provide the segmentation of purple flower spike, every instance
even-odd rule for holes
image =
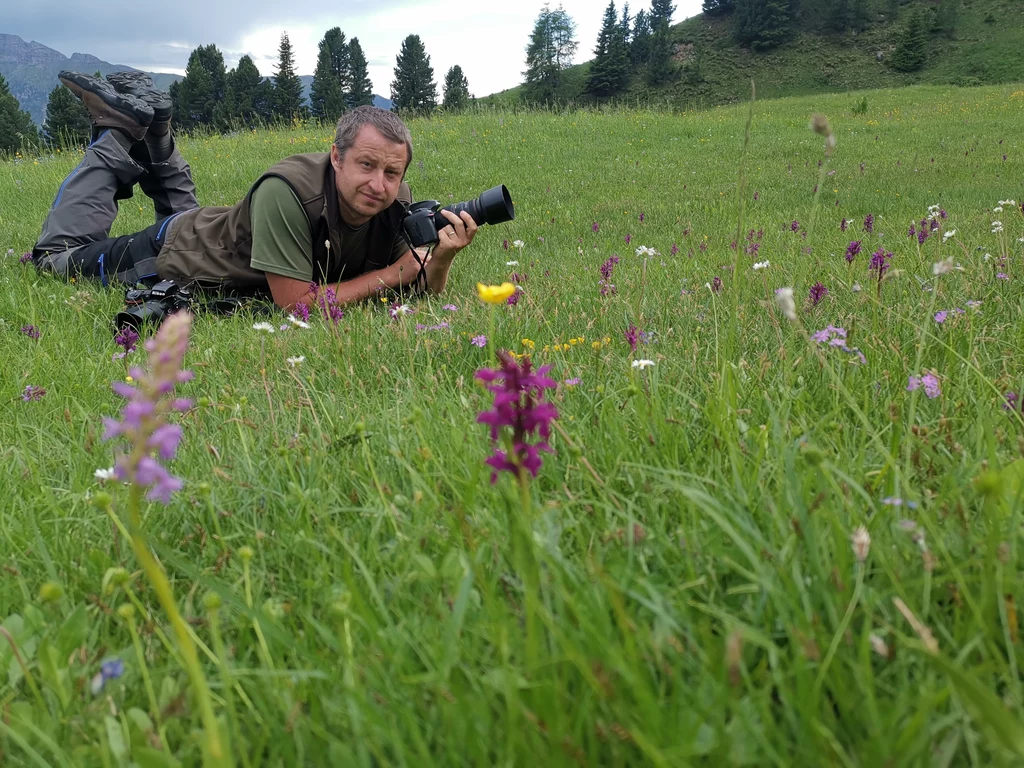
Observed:
[[[39,339],[41,334],[39,330],[33,325],[26,325],[21,327],[20,332],[32,339],[37,340]]]
[[[592,232],[597,233],[599,232],[600,226],[598,222],[595,220],[592,224]]]
[[[636,326],[631,324],[627,329],[624,334],[626,342],[630,345],[631,352],[635,352],[638,339],[638,330]]]
[[[852,263],[861,250],[861,241],[854,240],[850,242],[846,250],[845,257],[848,263]]]
[[[477,335],[471,338],[470,343],[475,346],[479,348],[483,348],[487,343],[487,337],[484,335]]]
[[[149,358],[148,371],[132,366],[130,374],[137,384],[133,386],[117,381],[113,386],[114,391],[128,401],[122,409],[121,419],[104,418],[104,440],[124,437],[132,449],[116,458],[115,475],[120,480],[148,488],[147,498],[168,504],[173,493],[184,487],[182,481],[170,475],[160,461],[174,458],[182,436],[182,429],[179,425],[166,423],[166,417],[171,413],[184,411],[191,407],[191,400],[170,397],[175,386],[191,378],[191,371],[182,370],[183,357],[188,345],[192,317],[186,312],[178,312],[164,321],[155,337],[145,343]]]
[[[864,232],[873,233],[873,227],[874,219],[873,215],[869,213],[865,217],[863,225]]]
[[[493,409],[479,413],[477,422],[489,425],[492,442],[498,442],[503,427],[511,430],[510,438],[512,453],[498,449],[484,462],[492,468],[491,483],[496,483],[499,472],[505,471],[519,475],[524,469],[535,477],[541,466],[540,452],[552,452],[548,444],[551,422],[559,416],[554,404],[544,402],[544,390],[556,388],[556,382],[546,375],[551,366],[544,366],[534,371],[529,357],[524,357],[520,365],[506,352],[502,351],[497,353],[501,366],[497,369],[482,369],[476,372],[476,378],[485,383],[494,396]],[[535,436],[538,442],[532,444],[527,441]]]
[[[812,303],[812,306],[817,306],[828,293],[828,289],[820,282],[817,282],[811,286],[809,292],[809,298]]]
[[[45,388],[34,385],[27,385],[24,390],[22,396],[23,401],[27,402],[40,400],[45,396],[46,392]]]
[[[840,229],[843,233],[847,230],[848,226],[848,222],[846,218],[845,217],[841,219]]]

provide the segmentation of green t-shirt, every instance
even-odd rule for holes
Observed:
[[[250,203],[250,213],[252,237],[251,266],[261,271],[309,282],[313,280],[313,246],[309,223],[301,203],[288,183],[280,178],[272,177],[263,181],[253,193]],[[369,223],[353,228],[342,222],[341,229],[341,248],[346,255],[359,254],[365,249]],[[390,262],[396,261],[409,247],[399,235],[393,244]],[[355,264],[363,260],[357,258]]]

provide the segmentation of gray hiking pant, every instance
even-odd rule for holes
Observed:
[[[75,276],[98,278],[106,285],[111,281],[132,284],[156,276],[155,261],[172,216],[199,207],[189,167],[175,145],[169,158],[163,163],[150,163],[142,142],[130,152],[108,131],[104,131],[89,145],[81,162],[65,179],[43,224],[41,235],[33,251],[33,259],[38,269],[51,272],[66,279]],[[110,239],[110,229],[118,212],[117,200],[131,197],[136,182],[155,205],[156,223],[139,233]]]

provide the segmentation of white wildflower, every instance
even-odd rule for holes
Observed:
[[[996,207],[991,211],[994,213],[1002,213],[1003,209],[1001,205]]]
[[[659,254],[656,249],[645,246],[640,246],[634,250],[637,256],[652,257]]]
[[[870,535],[864,526],[859,526],[853,533],[851,537],[851,542],[854,553],[857,560],[862,563],[866,560],[869,553],[871,541]]]
[[[956,235],[956,229],[952,229],[943,233],[943,243]]]
[[[636,369],[644,369],[655,365],[654,361],[647,359],[640,359],[632,361],[632,367]]]
[[[1003,231],[1003,226],[1001,221],[992,221],[992,228],[991,233],[998,233]]]
[[[94,478],[102,482],[103,481],[111,480],[115,478],[115,470],[113,466],[109,468],[100,468],[95,470],[94,474]]]
[[[407,304],[402,304],[394,307],[391,311],[392,317],[397,317],[404,316],[409,314],[413,311],[411,306]]]
[[[770,267],[770,263],[767,259],[766,261],[754,263],[752,268],[756,271]]]
[[[263,331],[269,333],[275,333],[275,328],[271,323],[267,322],[259,322],[252,325],[253,329],[259,331]]]
[[[295,367],[299,365],[305,361],[305,356],[296,356],[292,357],[288,357],[285,362],[291,367]]]
[[[796,321],[797,319],[793,290],[791,287],[784,287],[776,290],[775,297],[785,317],[791,321]]]
[[[851,287],[852,292],[857,293],[861,292],[862,288],[859,282],[855,282]]]
[[[932,274],[936,276],[947,274],[955,269],[955,267],[953,258],[948,258],[938,262],[934,263],[933,266]]]
[[[506,262],[506,266],[518,266],[519,262],[515,260],[511,260]]]
[[[525,245],[524,241],[518,239],[513,241],[512,245],[517,249],[521,250],[523,249]]]
[[[286,318],[293,326],[304,329],[309,329],[310,325],[291,314]]]

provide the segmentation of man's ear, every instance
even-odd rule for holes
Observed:
[[[330,152],[331,162],[333,166],[336,171],[340,171],[340,167],[342,159],[341,155],[336,145],[332,143]]]

